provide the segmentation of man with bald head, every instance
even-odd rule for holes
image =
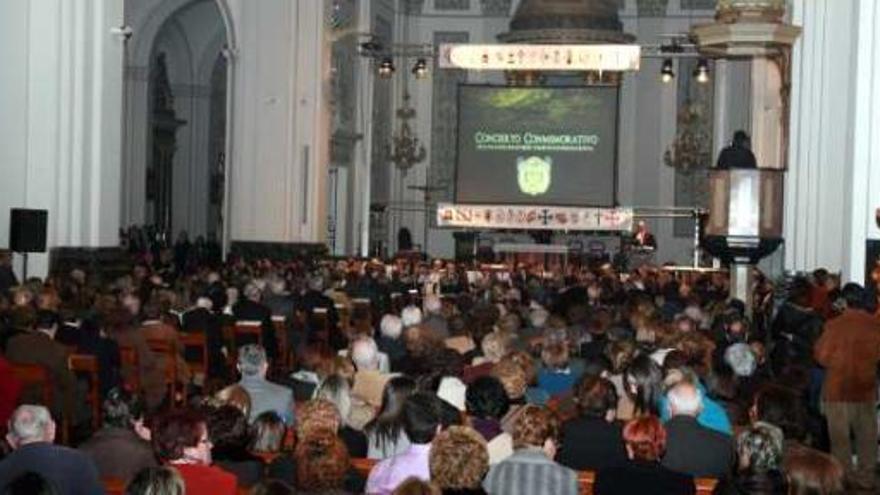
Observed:
[[[56,431],[56,426],[47,408],[37,405],[21,405],[13,413],[8,424],[7,442],[15,450],[0,463],[0,493],[5,493],[5,489],[8,484],[27,472],[35,472],[49,480],[58,495],[84,495],[103,494],[104,490],[99,480],[96,466],[86,454],[70,448],[53,444]]]
[[[662,464],[669,469],[697,477],[723,478],[730,476],[734,460],[734,449],[731,437],[703,426],[696,421],[703,407],[702,394],[693,384],[685,381],[678,384],[668,391],[667,395],[670,418],[665,425],[667,432],[667,448]]]

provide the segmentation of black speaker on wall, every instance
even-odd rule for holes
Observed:
[[[10,210],[10,222],[9,247],[11,251],[21,253],[46,252],[48,210],[14,208]]]

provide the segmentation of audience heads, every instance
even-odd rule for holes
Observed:
[[[535,405],[526,405],[520,411],[514,425],[513,440],[516,448],[534,447],[547,449],[548,447],[555,452],[555,447],[559,434],[559,424],[553,413],[545,408]],[[551,459],[556,455],[550,455]]]
[[[213,446],[220,450],[242,450],[246,449],[250,440],[248,423],[248,419],[240,410],[232,406],[227,405],[216,408],[209,409],[207,413],[207,424],[209,436]]]
[[[334,431],[324,430],[317,430],[304,438],[298,440],[294,455],[297,470],[296,477],[298,489],[316,493],[341,489],[350,465],[349,455],[346,447]]]
[[[7,441],[14,449],[27,444],[38,442],[54,442],[56,427],[47,408],[40,405],[29,405],[25,404],[16,408],[9,420],[8,425]]]
[[[324,379],[315,394],[315,399],[324,399],[334,404],[340,416],[342,423],[345,423],[350,415],[352,407],[352,401],[350,393],[350,386],[348,380],[341,376],[336,374],[332,374]]]
[[[246,284],[243,290],[243,293],[246,298],[254,302],[259,302],[262,296],[262,291],[260,287],[256,282],[253,281],[247,284]]]
[[[251,408],[250,396],[245,388],[238,384],[233,384],[222,389],[215,394],[211,401],[211,405],[218,407],[224,405],[228,405],[240,410],[245,417],[249,417]]]
[[[316,274],[309,278],[308,284],[308,288],[313,291],[322,292],[325,290],[325,282],[324,277],[319,274]]]
[[[406,328],[418,325],[422,322],[422,312],[417,306],[409,305],[401,310],[401,319],[402,325]]]
[[[666,431],[658,418],[654,416],[643,416],[630,421],[624,426],[623,433],[624,440],[629,457],[633,460],[647,462],[657,462],[662,456],[666,448]]]
[[[789,495],[843,495],[844,491],[844,470],[838,460],[826,453],[807,448],[796,448],[786,452],[785,457],[785,470],[789,483]]]
[[[268,362],[265,350],[262,346],[255,344],[248,344],[239,348],[238,355],[238,369],[244,377],[264,377],[268,368]]]
[[[525,351],[517,350],[509,353],[505,359],[506,360],[510,360],[518,364],[525,373],[527,384],[530,385],[535,383],[537,379],[537,373],[538,371],[535,362],[529,354]]]
[[[682,381],[671,388],[667,393],[668,402],[671,416],[688,416],[697,417],[702,410],[703,404],[701,394],[699,390],[692,384],[687,381]]]
[[[484,356],[489,362],[496,363],[498,362],[507,354],[510,340],[509,334],[498,332],[492,332],[483,337],[481,344],[481,348]]]
[[[327,430],[336,433],[340,427],[341,422],[338,411],[332,402],[321,399],[312,399],[301,406],[298,411],[297,418],[297,434],[298,438],[303,438],[308,436],[319,430]]]
[[[472,428],[460,426],[452,426],[438,434],[432,443],[429,458],[431,480],[445,490],[463,490],[479,488],[482,480],[489,467],[489,458],[486,443],[482,435]]]
[[[750,346],[744,343],[738,343],[729,346],[724,353],[724,360],[731,368],[736,376],[745,378],[751,376],[754,372],[757,366],[757,361]]]
[[[44,476],[34,471],[28,471],[19,475],[12,479],[2,487],[2,495],[55,495],[61,493],[51,481]]]
[[[280,416],[274,411],[266,411],[257,416],[252,426],[252,435],[250,449],[252,451],[262,453],[276,453],[281,451],[286,430],[284,422]]]
[[[523,398],[528,387],[528,383],[526,373],[521,365],[509,358],[505,358],[493,366],[492,375],[500,381],[510,400],[518,400]]]
[[[554,340],[549,342],[545,342],[541,351],[541,357],[542,361],[547,368],[554,370],[563,370],[568,367],[570,356],[567,342]]]
[[[171,467],[163,466],[145,468],[138,472],[128,485],[125,492],[126,495],[184,495],[185,491],[184,483],[177,470]]]
[[[183,461],[207,465],[211,463],[211,442],[209,438],[206,422],[203,416],[192,411],[184,410],[180,411],[173,411],[159,417],[152,426],[152,441],[153,449],[159,459],[163,461]]]
[[[737,440],[737,451],[741,470],[748,470],[754,473],[765,473],[769,471],[780,469],[783,453],[783,436],[781,430],[770,425],[764,424],[753,426],[740,434]]]
[[[607,379],[596,376],[585,376],[575,386],[573,393],[576,405],[581,416],[595,418],[602,418],[608,420],[613,420],[615,416],[618,399],[617,393],[613,384]]]
[[[860,285],[856,283],[847,283],[841,290],[841,297],[845,300],[847,308],[860,310],[866,308],[867,301],[864,288]]]
[[[509,409],[509,399],[503,385],[497,378],[490,376],[483,376],[478,378],[467,387],[466,394],[466,403],[468,413],[472,416],[483,419],[492,419],[499,420],[506,414]]]
[[[797,395],[790,389],[775,385],[765,385],[756,392],[753,404],[749,412],[752,422],[760,422],[770,424],[779,428],[783,431],[785,438],[800,440],[803,436],[803,427],[802,412]]]
[[[145,406],[142,400],[138,396],[119,388],[113,388],[108,392],[107,396],[102,405],[102,416],[104,425],[108,427],[130,429],[135,429],[137,424],[143,425]]]
[[[396,340],[400,337],[403,329],[403,323],[400,317],[392,314],[385,314],[380,323],[380,331],[383,336],[389,339]]]
[[[655,361],[646,355],[640,355],[632,361],[624,375],[627,393],[631,396],[637,412],[656,414],[662,391],[662,371]]]
[[[400,484],[392,493],[392,495],[441,495],[442,493],[438,486],[433,483],[422,480],[416,477],[409,477]]]
[[[440,400],[434,395],[423,392],[416,392],[406,399],[403,410],[404,430],[412,444],[430,444],[439,429],[440,422],[439,422],[437,401]]]
[[[361,336],[352,342],[350,349],[350,353],[351,359],[358,371],[374,371],[379,369],[379,351],[376,342],[371,337]]]

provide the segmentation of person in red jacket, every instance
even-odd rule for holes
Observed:
[[[18,403],[21,394],[22,384],[13,373],[11,364],[0,354],[0,429],[4,428]]]
[[[182,411],[174,411],[160,417],[154,425],[152,431],[152,444],[157,457],[164,463],[176,469],[183,478],[187,495],[237,495],[237,478],[232,474],[212,465],[212,444],[208,434],[205,418],[199,414],[192,411]]]

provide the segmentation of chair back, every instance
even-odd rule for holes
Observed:
[[[235,323],[233,333],[233,340],[235,345],[235,349],[237,349],[243,345],[250,343],[256,343],[263,346],[262,323],[258,321],[240,320]]]
[[[50,372],[44,367],[40,365],[27,363],[10,363],[13,375],[22,383],[23,390],[22,399],[30,396],[35,398],[48,408],[52,409],[52,380]]]
[[[134,393],[140,393],[140,375],[139,358],[136,349],[129,345],[120,345],[119,347],[121,364],[123,373],[126,377],[126,381],[125,385]]]
[[[100,480],[104,488],[106,495],[125,495],[126,488],[126,484],[124,480],[116,478],[105,477]]]
[[[377,463],[378,461],[374,459],[364,458],[351,458],[351,466],[359,475],[365,479],[369,477],[370,472]]]
[[[149,349],[158,355],[163,365],[164,383],[169,392],[172,406],[177,403],[178,393],[178,375],[177,362],[178,350],[174,341],[163,339],[157,339],[151,338],[147,340]],[[186,400],[184,393],[182,399]]]
[[[711,495],[713,494],[718,483],[718,479],[708,478],[697,478],[695,481],[697,495]]]
[[[68,367],[78,376],[85,376],[88,380],[88,390],[86,399],[91,409],[93,427],[97,429],[101,423],[101,402],[100,385],[98,375],[98,363],[96,357],[92,355],[82,354],[71,354],[68,358]]]
[[[279,350],[279,363],[276,364],[288,370],[292,370],[294,361],[290,342],[288,336],[288,325],[286,317],[282,315],[272,315],[272,324]]]
[[[578,475],[579,495],[592,495],[595,481],[595,471],[579,471]]]
[[[179,338],[180,345],[183,349],[183,355],[189,366],[190,370],[194,373],[198,373],[207,374],[208,366],[208,353],[206,336],[204,332],[196,331],[190,332],[181,332]],[[189,350],[193,350],[197,351],[196,358],[192,359]]]

